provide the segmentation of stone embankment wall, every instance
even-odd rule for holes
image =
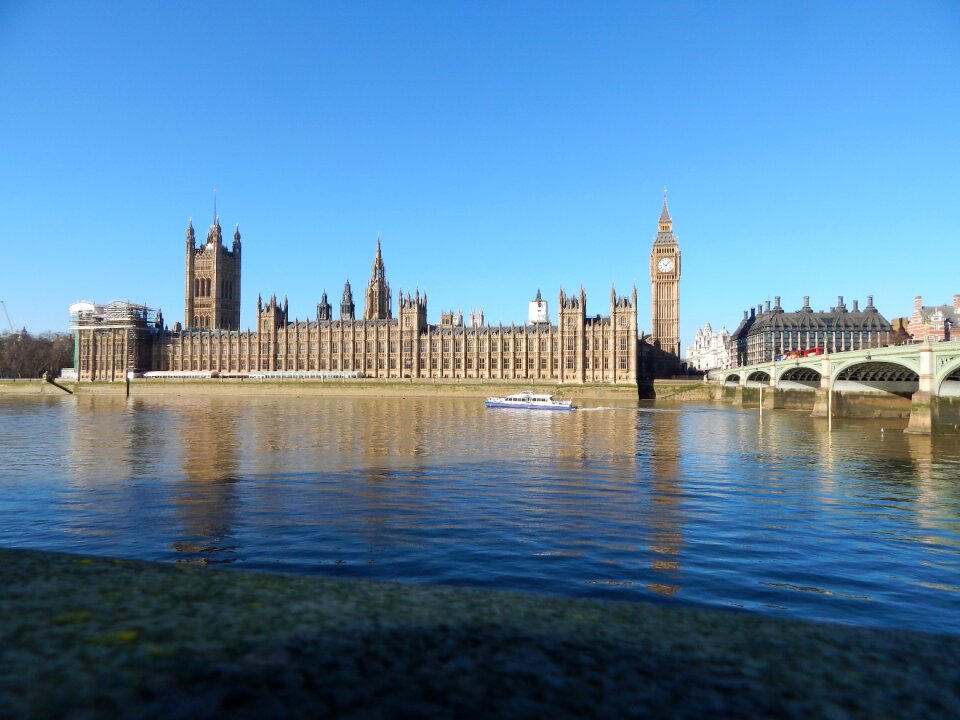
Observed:
[[[62,388],[40,379],[14,379],[0,378],[0,396],[7,395],[51,395],[55,396],[67,394]],[[72,390],[73,385],[69,383],[69,386]],[[120,390],[122,393],[122,384]]]
[[[636,402],[638,395],[637,386],[632,384],[559,384],[554,382],[532,381],[509,383],[494,381],[465,381],[329,379],[324,381],[288,379],[282,380],[194,379],[137,380],[130,382],[129,391],[131,396],[225,395],[279,395],[298,396],[307,395],[351,397],[476,397],[501,396],[526,390],[554,395],[563,398]],[[0,395],[13,394],[35,395],[42,394],[64,395],[65,391],[42,381],[0,381]],[[123,382],[84,382],[62,384],[78,395],[100,394],[121,395],[127,394],[127,384]]]
[[[130,383],[129,393],[133,396],[173,396],[186,394],[235,395],[324,395],[348,397],[482,397],[507,395],[524,390],[555,395],[560,398],[635,402],[640,398],[667,402],[710,401],[716,399],[717,388],[698,379],[684,380],[658,380],[639,388],[634,384],[565,384],[532,380],[512,382],[467,380],[397,380],[355,379],[299,380],[215,379],[189,379],[135,380]],[[42,381],[11,381],[0,379],[0,394],[65,394],[63,389]],[[124,395],[128,390],[125,382],[62,382],[60,386],[80,395],[93,394]]]

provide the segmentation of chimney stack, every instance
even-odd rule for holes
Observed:
[[[914,297],[914,310],[918,311],[922,310],[922,296],[919,295]]]
[[[953,299],[953,304],[955,311],[960,312],[960,294],[954,294]]]
[[[808,309],[809,305],[809,296],[803,296],[803,307]]]
[[[859,310],[859,302],[856,298],[853,302],[853,312],[858,312]]]
[[[868,294],[867,299],[867,307],[872,309],[873,305],[873,296]]]
[[[775,296],[775,307],[779,309],[781,305],[781,300],[780,296]]]
[[[770,300],[766,300],[765,303],[765,311],[769,312],[771,308],[771,304]]]

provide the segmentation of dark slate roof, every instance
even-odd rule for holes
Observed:
[[[844,303],[838,301],[838,305],[825,312],[821,311],[815,312],[807,305],[795,312],[787,312],[778,304],[768,309],[762,309],[758,312],[751,310],[749,315],[743,319],[731,336],[734,341],[758,333],[767,331],[771,332],[816,331],[844,330],[873,331],[892,331],[892,326],[871,303],[864,309],[848,310]]]

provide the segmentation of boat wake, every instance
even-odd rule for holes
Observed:
[[[602,406],[598,407],[577,407],[578,412],[607,411],[637,411],[637,408],[633,407],[619,406]]]

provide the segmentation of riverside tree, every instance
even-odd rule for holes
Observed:
[[[24,327],[22,331],[0,335],[0,377],[11,378],[39,378],[47,371],[56,378],[62,368],[73,366],[73,335],[66,333],[43,333],[37,336],[31,335]]]

